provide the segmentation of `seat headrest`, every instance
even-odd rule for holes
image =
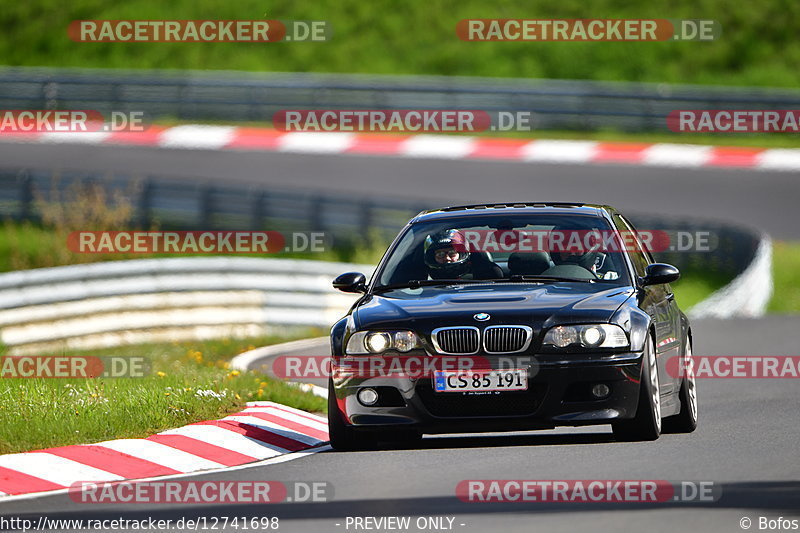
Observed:
[[[531,252],[527,253],[521,252],[515,252],[510,255],[508,261],[508,266],[511,273],[521,275],[539,275],[550,267],[550,258],[548,252]]]

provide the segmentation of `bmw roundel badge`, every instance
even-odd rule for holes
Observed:
[[[478,321],[486,321],[490,319],[491,318],[489,314],[487,313],[482,312],[480,313],[476,313],[473,318]]]

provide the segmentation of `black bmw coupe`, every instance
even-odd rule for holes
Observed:
[[[675,301],[670,286],[681,275],[675,266],[653,262],[644,237],[624,216],[609,206],[565,203],[518,203],[451,207],[420,213],[407,224],[386,252],[369,283],[363,273],[344,273],[333,282],[338,290],[363,294],[331,331],[332,369],[329,385],[329,431],[332,446],[338,450],[368,449],[383,441],[418,439],[425,433],[512,431],[611,423],[616,440],[656,440],[662,432],[692,432],[697,424],[696,386],[691,366],[692,331],[688,320]]]

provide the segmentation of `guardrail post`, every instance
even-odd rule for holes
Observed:
[[[214,195],[214,186],[207,186],[201,191],[200,206],[198,221],[200,228],[205,229],[212,229],[212,223],[214,207],[213,195]]]
[[[45,82],[42,86],[42,94],[44,105],[44,109],[57,109],[58,105],[58,82],[48,81],[50,82]]]
[[[309,213],[309,218],[310,230],[315,231],[324,231],[323,215],[324,201],[323,197],[316,197],[312,199],[310,212]]]
[[[373,236],[372,227],[372,213],[371,204],[365,200],[361,202],[359,208],[360,212],[359,219],[359,223],[360,227],[358,232],[364,236],[366,240],[365,244],[368,246],[372,245]]]
[[[20,208],[19,217],[21,221],[33,219],[33,203],[34,199],[33,188],[33,181],[31,177],[27,172],[23,172],[18,178],[20,183]]]
[[[138,205],[138,218],[139,226],[144,229],[150,229],[151,223],[151,199],[152,201],[154,187],[153,180],[148,178],[144,183],[141,188]]]
[[[264,203],[266,198],[266,194],[262,192],[253,192],[253,201],[251,209],[251,229],[255,230],[259,230],[262,228],[266,212]]]

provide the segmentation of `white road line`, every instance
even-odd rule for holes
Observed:
[[[756,167],[761,169],[778,170],[786,170],[795,171],[800,170],[800,149],[769,149],[759,154],[756,158]]]
[[[317,337],[319,338],[305,339],[261,347],[238,355],[231,360],[230,367],[242,371],[247,371],[250,364],[259,359],[276,355],[280,355],[290,351],[303,350],[318,346],[323,341],[326,347],[330,341],[329,337]],[[248,405],[255,403],[249,401]]]
[[[642,155],[642,163],[648,165],[683,167],[697,167],[706,164],[711,157],[713,148],[709,146],[674,144],[663,143],[661,144],[656,144],[643,150]]]
[[[597,152],[598,143],[593,141],[548,140],[537,140],[527,144],[521,148],[522,159],[526,161],[553,162],[578,163],[590,162]]]
[[[423,135],[415,135],[400,144],[398,154],[409,157],[454,159],[466,157],[475,149],[475,139],[470,137],[462,137],[438,135]]]
[[[328,397],[328,390],[327,388],[315,385],[314,384],[292,383],[292,384],[305,392],[310,392],[315,395],[327,399]]]
[[[279,138],[278,144],[281,151],[292,152],[325,153],[341,153],[350,147],[354,141],[354,137],[351,133],[339,132],[290,132]]]
[[[167,129],[160,134],[158,145],[164,148],[209,149],[221,149],[233,139],[236,128],[228,126],[184,125]]]
[[[99,144],[104,142],[111,136],[110,132],[98,131],[89,131],[85,132],[42,132],[37,140],[42,143],[48,143],[59,144],[63,143],[76,144]]]

